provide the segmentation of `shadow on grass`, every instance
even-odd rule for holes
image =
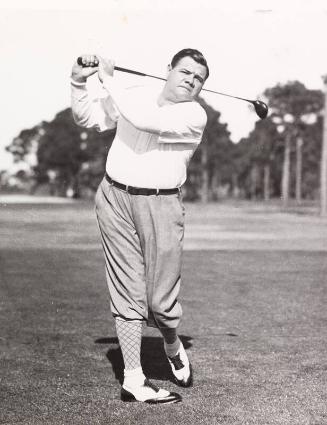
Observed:
[[[166,380],[172,380],[172,376],[170,368],[165,355],[163,344],[163,339],[160,337],[148,337],[146,336],[142,338],[141,356],[142,366],[145,374],[149,379]],[[124,365],[120,347],[110,347],[106,355],[111,364],[116,379],[122,384],[123,380],[123,375]],[[107,338],[100,338],[94,341],[98,344],[118,345],[118,337],[109,337]],[[188,336],[180,335],[180,338],[186,350],[191,347],[193,338]]]

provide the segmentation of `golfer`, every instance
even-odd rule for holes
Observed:
[[[140,354],[143,323],[158,328],[164,339],[164,347],[176,384],[185,387],[192,385],[192,368],[177,332],[183,311],[178,299],[180,289],[182,250],[184,230],[184,208],[181,196],[181,187],[186,179],[187,166],[202,137],[207,118],[204,110],[196,100],[209,73],[206,60],[198,50],[184,49],[176,54],[168,66],[166,82],[160,88],[148,85],[123,88],[114,75],[114,62],[94,55],[81,55],[83,65],[73,64],[71,83],[73,116],[78,125],[103,131],[117,127],[116,135],[108,154],[106,165],[106,173],[98,189],[95,200],[97,217],[104,251],[107,281],[109,289],[111,310],[115,320],[117,334],[124,361],[124,379],[121,391],[121,399],[125,401],[138,401],[150,403],[172,403],[181,401],[181,395],[157,387],[146,378],[142,370]],[[106,94],[104,98],[90,99],[86,83],[87,78],[96,72]]]

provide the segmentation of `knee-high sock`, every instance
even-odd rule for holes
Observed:
[[[177,334],[177,329],[175,328],[160,328],[160,332],[162,333],[164,340],[165,341],[164,346],[166,354],[170,357],[174,357],[177,353],[180,347],[181,342]]]
[[[130,370],[138,368],[141,368],[141,363],[140,356],[141,346],[142,332],[143,322],[139,320],[127,321],[117,316],[115,320],[117,334],[123,357],[124,361],[125,370]]]

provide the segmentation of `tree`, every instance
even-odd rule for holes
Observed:
[[[297,81],[293,81],[283,85],[279,84],[274,87],[267,89],[264,94],[268,100],[268,104],[273,114],[274,119],[284,144],[284,152],[281,185],[281,196],[286,206],[290,195],[291,163],[291,157],[294,147],[294,141],[302,139],[306,144],[303,134],[307,125],[306,119],[313,114],[316,115],[321,111],[323,103],[323,93],[319,90],[309,90],[301,83]],[[302,144],[298,142],[297,150],[298,162],[297,172],[295,172],[297,180],[296,185],[298,194],[303,192],[299,184],[303,182],[300,176],[299,164],[302,157]]]
[[[21,131],[17,137],[15,137],[9,146],[6,146],[6,150],[12,154],[14,159],[14,162],[25,161],[28,155],[35,150],[36,151],[39,140],[42,134],[42,127],[44,123],[35,126],[30,129],[25,129]]]
[[[255,200],[259,196],[267,200],[274,194],[274,190],[272,182],[272,165],[277,153],[279,145],[279,141],[276,127],[270,116],[264,120],[257,121],[254,128],[250,133],[248,137],[243,139],[236,145],[235,162],[238,178],[238,184],[241,188],[245,196]]]
[[[220,122],[221,113],[215,110],[202,99],[200,99],[200,103],[207,113],[207,124],[205,128],[202,141],[190,163],[188,171],[188,179],[185,185],[186,191],[186,198],[189,200],[201,199],[202,203],[210,200],[214,200],[218,198],[218,189],[224,185],[231,186],[233,170],[232,159],[233,144],[230,139],[230,133],[226,124]]]
[[[46,173],[48,177],[50,169],[55,175],[59,194],[64,197],[69,187],[73,192],[73,196],[78,197],[80,193],[81,184],[92,188],[93,189],[98,185],[100,178],[96,178],[96,182],[94,183],[94,177],[103,176],[106,155],[114,137],[114,131],[110,131],[99,133],[94,130],[79,128],[74,122],[72,116],[71,109],[69,108],[62,111],[55,116],[54,120],[48,123],[44,127],[44,133],[40,139],[37,155],[38,161],[38,166],[36,169],[39,179],[43,179]]]
[[[79,197],[81,189],[85,186],[94,192],[104,174],[106,157],[115,134],[115,130],[99,133],[93,129],[83,129],[78,127],[73,120],[71,109],[67,108],[57,114],[51,122],[43,122],[32,128],[23,130],[18,137],[14,138],[7,150],[12,153],[17,160],[25,160],[33,147],[36,153],[37,165],[33,167],[36,183],[34,190],[42,183],[49,183],[51,195],[67,196],[67,190],[71,191],[72,196]]]
[[[327,213],[327,75],[323,77],[324,82],[325,94],[324,116],[323,135],[322,147],[321,162],[320,185],[321,210],[321,215],[325,216]]]

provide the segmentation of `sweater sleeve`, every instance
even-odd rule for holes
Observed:
[[[200,144],[207,121],[207,116],[205,111],[199,103],[195,102],[182,102],[171,105],[166,105],[161,108],[160,121],[160,126],[159,143],[191,143]]]
[[[71,104],[73,116],[75,121],[79,126],[87,128],[94,128],[100,132],[115,128],[119,117],[119,113],[112,100],[109,94],[106,98],[99,98],[91,100],[85,83],[78,83],[72,80],[71,81]]]
[[[196,102],[182,102],[160,106],[153,100],[150,102],[142,88],[137,91],[128,91],[124,90],[116,83],[112,77],[105,78],[103,86],[111,96],[121,115],[135,127],[139,130],[159,135],[158,143],[200,143],[207,120],[206,114],[203,108]]]

